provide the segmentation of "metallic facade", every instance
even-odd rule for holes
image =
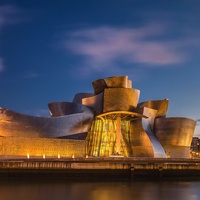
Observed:
[[[64,106],[59,103],[54,104],[56,105],[51,104],[50,106],[53,113],[51,117],[38,117],[21,114],[4,108],[0,108],[0,137],[15,137],[38,138],[76,138],[78,139],[85,138],[93,118],[93,109],[89,108],[82,105],[78,105],[78,108],[74,108],[77,112],[79,110],[80,112],[72,114],[67,114],[65,113],[71,112],[72,108],[70,108],[70,111],[66,111],[66,105]],[[67,115],[59,115],[63,113]],[[81,111],[82,107],[82,113]]]
[[[123,77],[112,77],[103,79],[99,79],[93,82],[95,96],[84,99],[84,105],[94,106],[95,114],[95,118],[90,129],[86,140],[87,144],[87,154],[93,156],[106,156],[121,155],[123,156],[165,158],[169,157],[174,158],[180,157],[185,158],[190,158],[190,147],[192,138],[196,124],[194,120],[186,118],[166,118],[169,100],[168,99],[160,100],[154,100],[138,103],[139,99],[140,91],[136,89],[132,88],[132,83],[127,76]],[[174,145],[175,140],[180,142],[175,144]]]
[[[170,157],[178,157],[182,154],[182,157],[188,157],[189,154],[190,156],[190,148],[194,131],[196,123],[194,120],[186,118],[181,118],[171,117],[169,118],[158,118],[155,120],[154,131],[155,135],[166,151]]]
[[[75,95],[72,102],[53,102],[48,104],[51,116],[47,117],[38,117],[21,114],[4,108],[0,108],[0,137],[43,138],[58,138],[81,139],[86,141],[86,150],[85,154],[89,156],[114,156],[137,157],[151,157],[158,158],[175,157],[188,158],[190,153],[190,147],[196,123],[193,119],[179,117],[173,118],[166,118],[169,100],[168,99],[160,100],[152,100],[143,102],[139,102],[140,91],[132,87],[132,81],[128,79],[128,76],[116,76],[97,80],[92,83],[94,89],[94,93],[79,93]]]

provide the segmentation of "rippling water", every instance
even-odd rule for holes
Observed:
[[[55,180],[22,180],[16,179],[14,180],[0,180],[0,199],[3,200],[167,200],[171,199],[182,200],[195,200],[200,199],[200,182],[196,181],[153,181],[77,181]]]

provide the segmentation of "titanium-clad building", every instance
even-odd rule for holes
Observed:
[[[132,88],[132,83],[127,76],[117,76],[97,80],[92,83],[94,89],[94,93],[79,93],[75,95],[72,102],[54,102],[48,104],[51,116],[47,117],[38,117],[21,114],[4,108],[0,108],[0,136],[10,138],[34,138],[43,139],[47,138],[52,145],[55,139],[79,141],[85,142],[85,148],[82,156],[114,156],[137,157],[145,157],[164,158],[168,157],[175,158],[189,158],[190,152],[190,147],[196,123],[193,119],[178,117],[168,118],[166,117],[169,99],[139,102],[140,90]],[[81,145],[77,145],[77,149]]]

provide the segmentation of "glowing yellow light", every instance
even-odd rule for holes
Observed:
[[[29,160],[30,157],[29,153],[27,153],[27,157]]]
[[[88,158],[88,155],[86,155],[86,158]]]
[[[58,154],[58,158],[60,159],[60,154]]]
[[[45,159],[45,154],[43,154],[43,159]]]
[[[73,153],[72,158],[75,158],[74,154]]]
[[[87,155],[98,156],[109,156],[113,155],[122,156],[127,156],[131,153],[130,142],[130,120],[139,117],[144,117],[143,115],[139,116],[134,113],[130,112],[116,111],[118,112],[112,111],[114,112],[105,113],[97,116],[95,120],[93,122],[91,128],[88,133],[87,142]]]

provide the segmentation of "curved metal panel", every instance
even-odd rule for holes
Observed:
[[[183,146],[190,146],[194,132],[194,130],[196,125],[196,121],[193,120],[188,118],[170,117],[172,118],[156,118],[154,127],[154,131],[156,136],[163,146],[164,145]]]
[[[78,93],[74,96],[73,101],[73,103],[77,103],[82,104],[82,99],[94,96],[96,94],[90,93]]]
[[[140,91],[136,89],[128,88],[108,88],[104,90],[104,105],[103,112],[118,111],[133,111],[136,106],[137,106],[139,98]]]
[[[130,156],[137,157],[154,157],[154,152],[151,140],[150,141],[149,137],[143,128],[142,124],[142,120],[140,119],[136,120],[134,120],[130,122],[130,139],[131,149],[132,155]]]
[[[114,76],[112,77],[105,78],[103,79],[99,79],[95,81],[92,83],[94,90],[95,94],[98,94],[104,91],[105,88],[132,88],[132,81],[128,79],[128,76]]]
[[[154,131],[156,136],[164,148],[167,153],[169,157],[176,158],[189,158],[190,156],[190,147],[196,123],[194,120],[186,118],[177,118],[172,117],[174,118],[157,118],[155,121]]]
[[[149,108],[156,110],[157,110],[156,116],[159,117],[165,117],[168,109],[168,105],[169,101],[168,99],[163,99],[165,100],[153,100],[142,102],[138,104],[138,108],[146,107]]]
[[[104,112],[103,111],[103,93],[99,93],[99,94],[91,97],[83,98],[82,100],[82,104],[84,105],[89,106],[93,108],[94,108],[95,112],[100,113]]]
[[[104,80],[107,86],[107,87],[112,88],[132,88],[132,86],[131,82],[128,78],[128,76],[115,76],[113,77],[105,78]]]
[[[94,89],[94,93],[97,94],[98,94],[104,91],[105,88],[109,88],[108,87],[106,84],[104,79],[99,79],[93,82],[92,83]]]
[[[51,138],[68,137],[73,136],[77,134],[88,132],[89,127],[90,129],[91,122],[93,118],[93,110],[88,110],[83,113],[79,113],[68,115],[56,117],[37,117],[21,114],[4,108],[0,108],[0,136],[7,137],[23,137],[32,138],[30,137],[38,138],[36,137],[43,138]]]
[[[153,147],[154,153],[154,157],[157,158],[166,158],[166,154],[165,151],[162,146],[158,140],[155,136],[153,130],[153,126],[155,118],[157,111],[153,109],[148,108],[144,108],[143,114],[149,117],[147,118],[142,118],[142,125],[148,136],[151,141]]]
[[[53,117],[58,116],[68,115],[77,113],[81,113],[86,112],[90,110],[90,108],[88,108],[88,107],[81,104],[79,104],[71,102],[51,102],[53,103],[49,103],[48,106],[50,110],[51,114]]]

